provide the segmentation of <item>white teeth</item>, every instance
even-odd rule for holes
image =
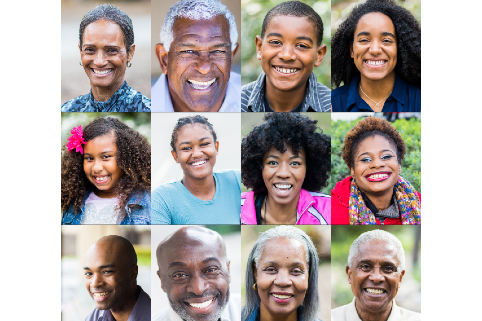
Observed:
[[[200,303],[187,303],[191,306],[197,308],[204,308],[210,305],[214,299],[214,298],[212,299],[211,300]]]
[[[275,297],[281,299],[287,299],[291,297],[290,295],[285,295],[271,294]]]
[[[109,294],[111,292],[104,292],[102,293],[94,293],[94,296],[97,297],[103,297]]]
[[[192,84],[195,89],[205,89],[215,82],[216,80],[216,78],[215,78],[211,80],[206,82],[202,82],[189,79],[188,81]]]
[[[390,175],[386,174],[373,174],[375,175],[371,175],[370,178],[373,179],[386,178]]]
[[[275,66],[275,69],[279,72],[287,74],[296,72],[298,70],[296,69],[292,69],[280,68]]]
[[[385,61],[383,60],[374,61],[372,60],[368,60],[365,62],[369,65],[379,66],[380,65],[385,64]]]
[[[207,162],[205,161],[207,160],[204,160],[190,164],[196,166],[198,165],[201,165]]]
[[[287,189],[291,188],[292,185],[288,184],[284,185],[280,184],[275,184],[275,187],[279,189]]]
[[[95,180],[101,182],[106,181],[108,177],[109,176],[105,176],[103,177],[95,177]]]
[[[375,289],[367,288],[366,291],[371,294],[382,294],[384,291],[380,289]]]
[[[94,73],[96,74],[103,75],[111,72],[112,70],[113,69],[104,70],[100,71],[100,70],[93,69]]]

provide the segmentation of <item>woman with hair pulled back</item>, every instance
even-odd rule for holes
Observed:
[[[242,310],[241,321],[312,321],[319,320],[316,316],[319,305],[318,282],[318,267],[319,259],[317,250],[309,236],[299,228],[291,226],[277,226],[260,234],[248,257],[246,271],[246,303]]]
[[[150,224],[151,154],[151,147],[146,138],[117,119],[112,117],[99,117],[88,124],[83,130],[81,126],[75,127],[70,131],[72,135],[62,147],[61,177],[61,190],[62,224]]]
[[[212,125],[205,116],[198,115],[179,118],[172,132],[170,145],[172,157],[181,166],[183,173],[183,178],[159,186],[153,191],[152,200],[152,224],[240,224],[240,207],[239,196],[241,191],[239,170],[227,170],[216,172],[213,169],[215,165],[219,147],[219,141]]]

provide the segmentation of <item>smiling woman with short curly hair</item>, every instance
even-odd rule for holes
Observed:
[[[244,185],[253,191],[242,194],[241,220],[243,224],[330,224],[330,200],[328,196],[318,192],[326,184],[330,173],[331,157],[330,137],[322,133],[317,125],[317,121],[296,113],[267,113],[264,117],[265,123],[255,127],[242,141],[242,148],[241,174]]]
[[[375,117],[367,117],[359,122],[346,134],[342,154],[344,160],[351,172],[350,176],[337,183],[331,194],[333,203],[332,212],[332,224],[348,224],[352,225],[379,224],[421,224],[421,196],[410,183],[401,176],[401,164],[406,152],[405,144],[401,136],[389,122],[383,119]]]
[[[417,112],[421,110],[421,31],[419,23],[409,11],[390,0],[369,0],[364,3],[357,5],[336,31],[332,39],[332,87],[336,88],[332,93],[332,111],[337,112],[373,111],[394,112]]]

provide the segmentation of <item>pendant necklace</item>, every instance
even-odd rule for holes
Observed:
[[[392,92],[386,97],[377,103],[377,102],[372,99],[362,90],[361,85],[360,83],[360,87],[359,87],[363,94],[369,99],[375,103],[378,108],[379,106],[379,104],[390,96]]]

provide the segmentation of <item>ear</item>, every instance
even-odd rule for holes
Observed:
[[[321,44],[317,49],[317,56],[314,65],[315,67],[319,67],[320,66],[325,55],[327,51],[327,48],[325,44]]]
[[[82,52],[82,50],[79,42],[78,45],[78,47],[80,52]]]
[[[353,45],[352,43],[350,46],[350,50],[351,58],[354,58]]]
[[[131,45],[127,59],[129,61],[131,61],[133,59],[135,51],[135,44]]]
[[[256,48],[257,58],[259,60],[261,60],[262,43],[263,41],[261,37],[257,35],[255,39],[255,44]]]
[[[229,278],[229,283],[231,282],[230,269],[230,260],[226,260],[227,272],[228,270]]]
[[[348,283],[351,284],[351,281],[352,271],[349,266],[346,266],[346,272],[348,279]]]
[[[132,267],[131,272],[130,279],[135,282],[137,278],[138,274],[138,265],[136,265]]]
[[[176,152],[175,151],[171,151],[172,156],[177,164],[178,163],[179,163],[178,157]]]
[[[237,52],[239,48],[239,43],[236,43],[236,46],[234,50],[232,50],[231,54],[231,58],[232,60],[234,56]]]
[[[355,169],[351,168],[350,167],[351,177],[354,177],[354,170]]]
[[[166,75],[167,75],[168,60],[168,51],[166,51],[163,45],[164,44],[158,43],[155,47],[155,52],[161,68],[163,73]]]
[[[158,269],[157,274],[161,282],[161,287],[164,292],[166,292],[165,288],[164,287],[160,271]]]
[[[216,154],[217,155],[218,154],[219,142],[218,140],[215,144]]]
[[[400,274],[400,279],[398,287],[400,288],[404,274],[405,274],[405,270],[402,270]]]
[[[399,174],[401,174],[402,170],[401,165],[399,165]]]

